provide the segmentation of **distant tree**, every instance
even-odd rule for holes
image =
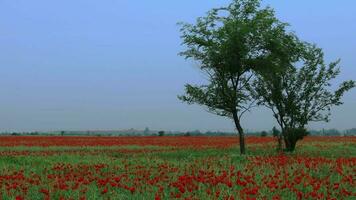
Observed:
[[[273,137],[278,137],[280,135],[280,131],[274,126],[272,129],[272,133]]]
[[[146,135],[150,133],[150,131],[148,127],[146,127],[144,131],[145,136]]]
[[[190,104],[197,104],[205,106],[209,112],[233,119],[235,125],[239,135],[240,149],[240,154],[245,154],[245,134],[241,123],[241,119],[244,113],[248,112],[254,104],[250,94],[251,85],[253,78],[253,70],[265,66],[266,61],[270,59],[271,55],[278,54],[283,59],[283,54],[288,53],[289,49],[284,45],[279,45],[286,41],[295,39],[291,34],[287,34],[285,30],[286,24],[282,23],[276,18],[272,9],[268,8],[261,8],[260,4],[260,0],[234,0],[229,6],[211,10],[206,17],[201,17],[197,19],[196,24],[191,24],[181,23],[181,28],[183,43],[188,49],[180,54],[187,59],[192,59],[198,62],[200,70],[206,75],[207,83],[202,85],[193,85],[187,84],[185,88],[185,95],[179,96],[179,99]]]
[[[280,151],[282,150],[282,142],[283,138],[281,133],[275,126],[274,128],[273,126],[272,131],[273,136],[277,138],[278,143],[277,150]]]
[[[159,131],[158,134],[158,136],[164,136],[165,135],[165,131]]]
[[[335,129],[331,129],[325,130],[323,128],[324,135],[327,136],[340,136],[341,134],[339,130]]]
[[[198,130],[194,130],[193,133],[195,135],[201,135],[201,131],[197,129]]]
[[[338,65],[339,61],[333,62],[328,65],[325,64],[322,50],[314,45],[297,41],[296,46],[300,47],[293,54],[289,55],[293,62],[283,63],[276,60],[276,63],[281,66],[279,71],[262,71],[256,80],[255,85],[256,93],[259,99],[259,103],[271,109],[277,121],[281,128],[283,137],[287,151],[294,151],[297,141],[302,139],[308,134],[306,127],[309,122],[329,121],[330,112],[331,106],[342,105],[341,98],[345,92],[355,87],[355,81],[346,81],[341,84],[337,90],[333,91],[330,88],[332,79],[335,79],[340,72]]]
[[[269,134],[265,131],[262,131],[260,135],[262,136],[260,137],[265,137]]]
[[[345,131],[345,135],[343,136],[350,136],[354,135],[355,137],[356,133],[356,128],[351,128],[353,129],[349,129]]]
[[[189,131],[185,133],[184,136],[188,137],[192,135],[191,134]]]
[[[31,135],[38,135],[40,134],[36,131],[34,132],[28,133]]]
[[[65,132],[66,131],[62,131],[60,132],[61,136],[64,136]]]

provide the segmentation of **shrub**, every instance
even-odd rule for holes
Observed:
[[[265,137],[269,134],[265,131],[262,131],[261,133],[261,137]]]
[[[158,136],[164,136],[165,132],[163,131],[159,131],[158,134]]]

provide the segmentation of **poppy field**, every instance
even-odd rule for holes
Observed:
[[[132,199],[197,199],[221,199],[225,200],[246,199],[356,199],[356,137],[307,137],[298,144],[296,152],[292,153],[276,153],[276,140],[272,137],[246,137],[247,155],[239,155],[237,137],[129,137],[25,136],[2,136],[0,140],[0,199]]]

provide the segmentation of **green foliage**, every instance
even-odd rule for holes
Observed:
[[[287,149],[295,149],[289,146],[294,142],[293,138],[302,139],[305,132],[305,128],[310,122],[329,121],[331,106],[342,105],[341,98],[346,92],[356,86],[354,81],[344,81],[335,92],[330,89],[331,82],[340,72],[338,65],[340,61],[325,64],[323,51],[314,45],[300,41],[296,35],[286,31],[287,24],[281,22],[275,17],[274,12],[271,8],[261,8],[259,0],[234,0],[229,6],[211,10],[205,17],[198,18],[195,24],[181,23],[182,40],[187,49],[179,54],[188,59],[192,59],[198,62],[200,70],[206,75],[207,81],[204,85],[196,85],[186,84],[185,95],[179,96],[181,100],[190,104],[198,104],[206,107],[209,112],[222,116],[228,117],[233,119],[240,136],[241,153],[244,153],[244,133],[240,122],[243,114],[251,109],[256,101],[258,105],[263,105],[271,109],[282,130],[282,134],[285,140]]]
[[[338,65],[339,61],[333,62],[327,65],[324,62],[324,56],[322,50],[313,45],[295,40],[297,48],[294,55],[290,55],[292,62],[284,64],[284,63],[275,62],[280,65],[279,70],[269,71],[260,71],[254,83],[254,95],[260,105],[264,105],[272,110],[277,121],[281,127],[286,143],[286,148],[290,150],[294,150],[296,140],[302,139],[305,134],[305,128],[310,122],[329,121],[331,107],[343,104],[341,98],[344,94],[355,86],[355,81],[346,81],[341,84],[337,90],[333,91],[330,89],[332,80],[335,79],[340,72]]]
[[[158,136],[164,136],[165,134],[165,132],[163,131],[159,131],[158,134]]]
[[[298,127],[300,128],[288,128],[284,131],[286,131],[285,137],[286,145],[286,151],[293,152],[295,149],[297,141],[302,139],[309,134],[307,130],[304,128]]]
[[[269,134],[265,131],[262,131],[261,133],[261,137],[265,137]]]
[[[229,6],[211,10],[206,17],[202,17],[198,18],[195,24],[180,23],[183,43],[187,49],[179,54],[188,59],[192,59],[198,62],[200,70],[206,75],[207,83],[203,85],[193,85],[187,84],[185,90],[186,94],[178,97],[181,100],[190,104],[197,104],[205,106],[209,112],[222,116],[228,117],[233,119],[240,136],[241,153],[244,149],[244,134],[240,122],[242,115],[253,107],[254,103],[252,96],[250,94],[252,81],[254,76],[253,71],[260,70],[274,66],[270,64],[271,58],[276,57],[282,60],[289,57],[283,56],[290,51],[289,46],[283,44],[296,44],[288,41],[295,39],[294,35],[286,33],[285,29],[287,24],[281,22],[275,17],[274,12],[271,8],[261,8],[260,4],[260,0],[234,0]]]
[[[199,86],[186,85],[186,95],[178,96],[181,100],[191,104],[195,103],[206,106],[209,111],[222,116],[233,117],[233,113],[239,112],[241,114],[248,110],[246,106],[251,100],[249,92],[252,75],[251,71],[254,69],[262,68],[269,58],[270,52],[279,53],[285,52],[288,48],[283,48],[279,40],[287,40],[293,36],[285,34],[285,28],[286,24],[280,22],[275,18],[273,9],[267,8],[260,9],[260,0],[236,0],[227,7],[211,10],[206,17],[199,17],[195,25],[183,23],[181,28],[183,43],[187,48],[187,50],[179,53],[187,59],[192,59],[198,61],[200,65],[200,69],[206,74],[208,80],[208,84]]]

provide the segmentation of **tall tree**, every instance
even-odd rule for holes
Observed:
[[[338,76],[340,72],[338,65],[340,60],[333,62],[327,65],[324,61],[324,55],[322,49],[318,48],[314,45],[306,43],[302,43],[298,41],[299,51],[295,51],[295,55],[289,55],[294,57],[293,62],[287,63],[275,62],[280,65],[280,70],[276,71],[260,71],[254,83],[255,95],[261,104],[271,109],[277,121],[281,128],[287,151],[294,151],[297,141],[303,139],[308,133],[305,129],[309,122],[329,121],[331,107],[343,104],[341,99],[345,92],[355,87],[355,81],[346,81],[341,84],[337,90],[333,91],[330,89],[332,80]]]
[[[280,59],[289,58],[283,54],[288,54],[289,48],[283,43],[290,44],[295,44],[287,41],[294,40],[294,35],[286,33],[285,28],[287,24],[282,23],[276,18],[272,9],[268,8],[261,8],[260,4],[260,0],[234,0],[229,6],[211,10],[205,17],[201,17],[197,19],[196,24],[181,23],[181,28],[183,43],[187,49],[179,54],[188,59],[192,59],[198,61],[200,70],[207,76],[207,83],[203,85],[186,85],[186,94],[178,97],[182,100],[192,105],[193,103],[205,106],[209,111],[215,114],[233,119],[235,125],[239,135],[240,149],[241,154],[245,154],[245,147],[244,132],[241,123],[242,116],[254,105],[254,101],[250,95],[251,85],[254,75],[254,70],[263,67],[268,67],[268,60],[277,55]]]

